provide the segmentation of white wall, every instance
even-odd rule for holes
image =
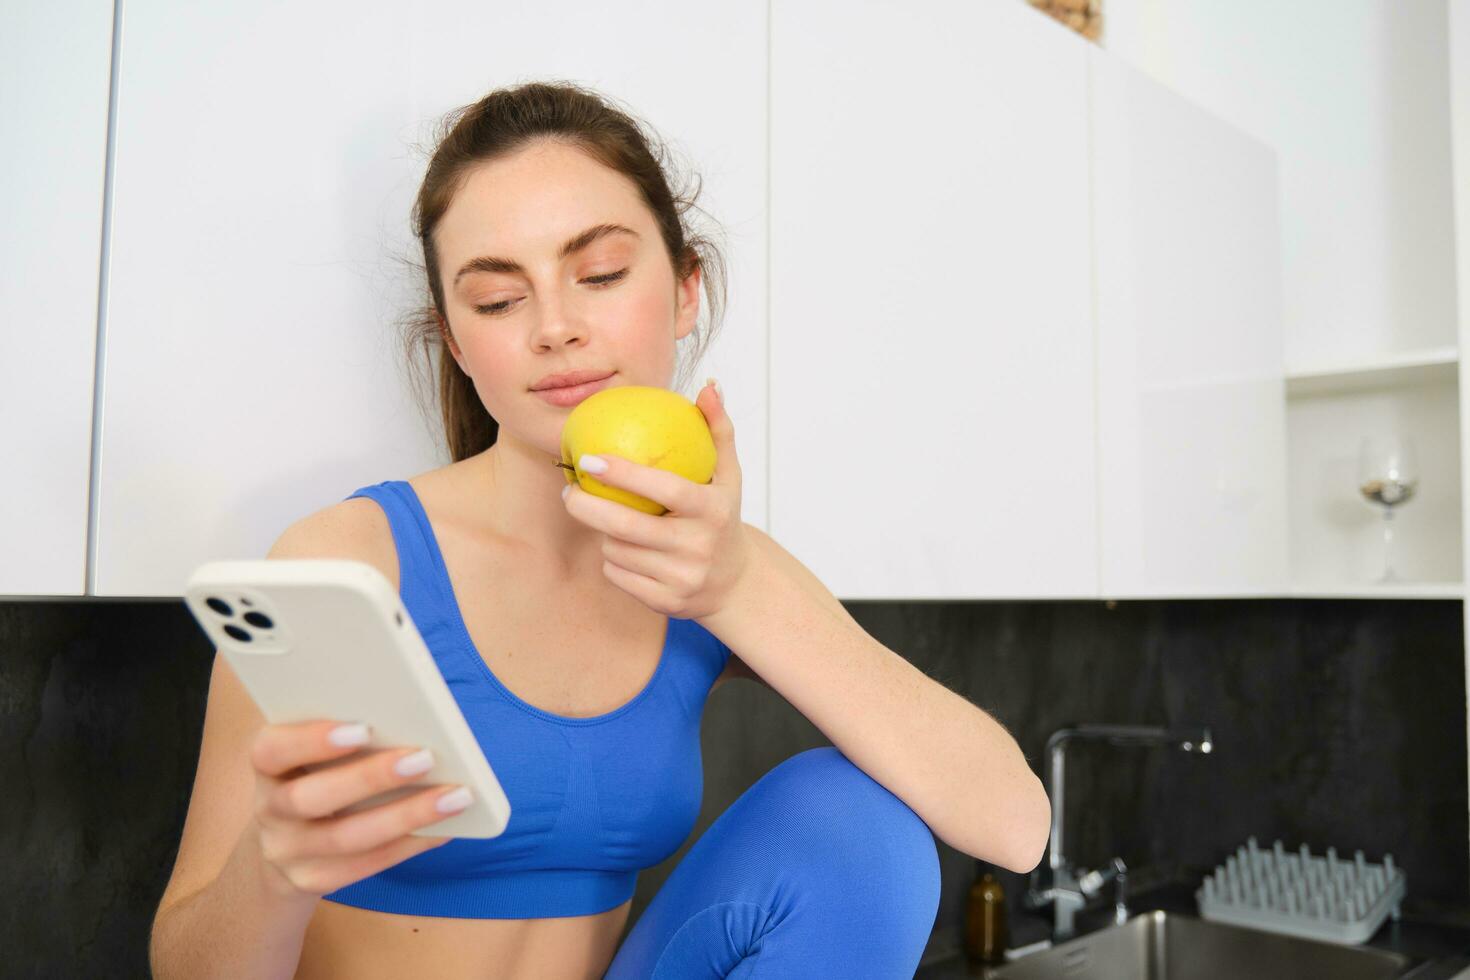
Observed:
[[[1449,109],[1448,13],[1443,0],[1106,0],[1100,45],[1277,149],[1279,157],[1287,367],[1457,342]]]

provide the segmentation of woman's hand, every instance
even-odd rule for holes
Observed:
[[[657,517],[568,485],[563,497],[570,516],[605,533],[603,572],[610,581],[657,612],[685,620],[711,616],[723,608],[747,569],[750,543],[741,518],[741,473],[735,450],[733,426],[712,384],[708,383],[695,400],[709,426],[718,455],[711,483],[700,484],[674,473],[609,454],[598,456],[609,464],[607,471],[596,475],[599,481],[639,495],[667,507],[667,513]]]
[[[363,725],[342,725],[332,720],[265,725],[253,739],[248,757],[255,776],[255,803],[247,830],[261,857],[270,888],[288,896],[321,896],[451,841],[453,837],[416,835],[412,832],[446,818],[471,803],[468,788],[430,784],[425,774],[433,765],[432,753],[412,747],[364,748],[371,734]],[[424,784],[419,790],[344,816],[339,811],[385,791]],[[356,738],[333,741],[333,732]],[[437,809],[441,805],[458,804],[454,809]]]

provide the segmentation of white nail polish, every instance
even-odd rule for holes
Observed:
[[[467,807],[473,799],[471,792],[465,787],[460,787],[439,798],[436,803],[436,810],[446,813],[459,811]]]
[[[430,750],[424,749],[399,759],[394,768],[398,775],[406,777],[420,774],[429,770],[434,764],[434,758]]]
[[[367,726],[361,723],[340,725],[329,732],[328,739],[332,744],[343,747],[365,745],[369,740],[370,734]]]

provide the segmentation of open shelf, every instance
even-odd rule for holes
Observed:
[[[1412,597],[1463,596],[1462,521],[1458,385],[1409,384],[1404,386],[1328,391],[1311,397],[1287,399],[1287,463],[1289,579],[1294,595]],[[1365,501],[1358,492],[1358,450],[1362,437],[1394,434],[1409,435],[1416,442],[1421,481],[1417,495],[1394,513],[1393,565],[1408,585],[1375,585],[1384,565],[1384,517],[1381,509]]]
[[[1461,582],[1416,581],[1389,584],[1321,581],[1296,583],[1275,586],[1263,585],[1257,588],[1223,590],[1182,586],[1169,589],[1151,589],[1146,592],[1102,595],[1100,599],[1107,602],[1151,600],[1276,599],[1280,598],[1367,599],[1456,599],[1465,597],[1466,591]]]
[[[1354,360],[1291,368],[1286,371],[1286,392],[1288,397],[1338,394],[1362,390],[1435,384],[1452,384],[1458,381],[1458,348],[1452,346],[1401,352]]]
[[[1387,584],[1373,583],[1354,584],[1348,583],[1329,583],[1292,585],[1290,595],[1294,598],[1395,598],[1416,599],[1463,598],[1466,592],[1462,582],[1408,582]]]

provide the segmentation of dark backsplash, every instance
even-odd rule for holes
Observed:
[[[1086,722],[1209,726],[1214,742],[1211,754],[1078,742],[1068,746],[1067,855],[1089,869],[1121,855],[1137,888],[1162,879],[1198,880],[1248,837],[1347,855],[1360,847],[1373,862],[1389,851],[1408,876],[1406,908],[1467,904],[1467,757],[1462,603],[1457,600],[1262,600],[1096,602],[851,602],[846,606],[871,635],[996,717],[1014,735],[1037,774],[1043,774],[1045,740],[1057,727]],[[180,602],[0,602],[0,770],[7,802],[0,810],[0,879],[11,884],[0,933],[8,976],[147,976],[146,946],[151,919],[172,867],[197,760],[213,648]],[[728,684],[711,698],[704,717],[705,805],[691,837],[668,861],[641,874],[629,919],[630,929],[668,874],[713,820],[766,770],[798,751],[831,743],[777,694],[748,682]],[[932,947],[954,945],[978,862],[939,842],[944,887]],[[1012,906],[1019,905],[1027,877],[996,869]]]

